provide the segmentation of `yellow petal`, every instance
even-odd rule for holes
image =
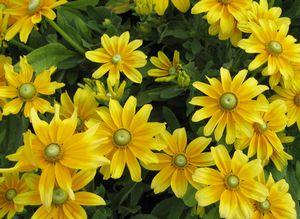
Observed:
[[[125,166],[126,162],[125,157],[125,152],[121,149],[117,149],[112,158],[112,159],[110,167],[111,177],[117,179],[121,177],[123,173]]]
[[[75,199],[74,193],[72,189],[72,183],[71,174],[68,168],[66,167],[65,167],[58,162],[55,165],[55,174],[57,182],[60,188],[67,192],[68,194],[70,199],[73,200]]]
[[[42,172],[39,184],[39,189],[42,203],[44,204],[46,208],[49,208],[51,206],[52,200],[52,196],[54,187],[55,179],[55,175],[54,166],[51,163],[42,170]]]
[[[224,181],[223,177],[220,172],[211,168],[198,168],[193,175],[193,180],[201,184],[210,185],[224,185]]]
[[[186,178],[185,177],[184,170],[180,169],[176,169],[173,174],[171,180],[171,187],[173,191],[176,196],[176,197],[181,198],[185,195],[187,189],[188,183]]]
[[[139,163],[136,158],[132,153],[130,150],[125,150],[125,156],[126,161],[131,177],[134,182],[138,182],[142,181],[141,174],[141,168]]]
[[[227,174],[230,173],[231,169],[231,159],[225,146],[221,145],[220,145],[216,147],[211,147],[211,152],[212,154],[217,167],[223,174]]]
[[[75,174],[72,177],[72,189],[75,191],[82,189],[85,186],[94,178],[96,174],[96,170],[94,169],[90,169],[92,170],[83,170],[79,171]]]
[[[95,206],[102,205],[106,205],[105,201],[99,196],[93,193],[87,192],[78,192],[76,193],[75,194],[75,200],[74,202],[80,205],[89,206]]]
[[[235,192],[236,191],[226,190],[222,193],[220,200],[220,204],[219,209],[220,217],[223,218],[233,218],[231,217],[235,214],[235,210],[237,207],[237,198]]]
[[[175,170],[175,168],[171,166],[167,166],[167,167],[162,169],[153,179],[151,184],[151,188],[154,189],[154,193],[156,194],[164,191],[170,186],[171,182],[171,177],[173,173]]]
[[[196,193],[195,197],[198,202],[198,205],[203,206],[207,206],[216,202],[219,201],[221,196],[225,189],[223,185],[211,185],[213,186],[208,186],[201,189]]]

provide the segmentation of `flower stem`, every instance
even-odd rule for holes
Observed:
[[[85,49],[73,40],[64,30],[57,25],[54,21],[47,19],[48,23],[65,39],[72,47],[80,53],[84,55],[85,53]]]
[[[22,43],[14,39],[13,39],[9,41],[9,44],[14,45],[20,48],[27,50],[29,52],[31,52],[35,49]]]

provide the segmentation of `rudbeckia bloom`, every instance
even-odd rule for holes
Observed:
[[[36,76],[34,80],[34,72],[33,68],[28,63],[26,57],[21,57],[20,64],[20,72],[16,73],[12,65],[5,64],[4,67],[5,73],[5,77],[7,82],[7,86],[0,86],[0,98],[7,98],[8,100],[3,109],[3,115],[16,114],[20,111],[24,104],[24,113],[25,117],[29,117],[30,111],[33,108],[42,113],[49,112],[53,110],[49,102],[38,96],[43,95],[51,95],[55,93],[55,90],[60,88],[64,86],[64,83],[51,82],[51,75],[55,72],[56,68],[54,67],[44,71]]]
[[[296,44],[296,39],[292,36],[287,34],[289,29],[289,25],[281,25],[279,29],[275,22],[271,20],[266,20],[260,19],[258,24],[252,22],[248,24],[252,32],[251,36],[247,39],[242,39],[238,44],[239,47],[243,49],[248,53],[254,53],[258,54],[252,62],[248,65],[249,70],[252,71],[267,63],[267,70],[268,75],[272,75],[278,72],[286,79],[290,79],[294,77],[294,73],[293,64],[300,65],[300,44]]]
[[[43,16],[51,20],[53,20],[57,17],[53,9],[63,4],[67,3],[67,0],[21,0],[19,1],[14,1],[17,6],[10,9],[6,9],[5,12],[6,13],[13,16],[17,16],[18,18],[12,26],[8,30],[5,36],[5,40],[9,41],[18,33],[20,33],[20,41],[26,43],[30,34],[32,30],[35,25],[41,22]]]
[[[152,152],[151,149],[157,149],[157,143],[154,137],[165,130],[165,125],[157,122],[148,122],[149,117],[152,110],[152,106],[148,104],[143,106],[136,114],[136,109],[137,101],[135,97],[131,96],[126,102],[123,108],[118,101],[111,99],[109,103],[109,108],[105,107],[102,107],[97,111],[101,119],[99,122],[99,127],[96,135],[98,139],[103,139],[104,143],[98,148],[98,153],[103,154],[111,160],[111,164],[106,166],[101,167],[101,172],[107,180],[110,176],[116,179],[122,176],[125,167],[127,164],[132,180],[136,182],[141,181],[141,168],[137,158],[145,163],[154,163],[158,162],[158,158],[155,153]]]
[[[162,51],[159,51],[157,57],[154,56],[150,58],[151,63],[158,68],[152,69],[148,71],[148,75],[152,77],[156,77],[155,81],[160,82],[165,81],[169,81],[176,78],[178,74],[178,71],[180,67],[180,56],[179,52],[175,49],[172,62],[169,59]]]
[[[82,206],[97,206],[106,204],[104,200],[99,196],[93,193],[87,192],[82,190],[95,176],[96,170],[81,170],[83,171],[73,172],[71,177],[72,185],[72,189],[74,192],[75,199],[71,200],[68,196],[67,192],[61,188],[57,184],[53,190],[52,200],[50,208],[48,208],[44,205],[40,206],[32,216],[31,219],[54,218],[74,218],[87,219],[87,214]],[[40,198],[38,186],[39,186],[40,177],[35,174],[28,174],[27,179],[30,183],[32,191],[26,192],[16,196],[16,203],[27,205],[41,205],[42,203]]]
[[[268,197],[262,202],[254,202],[254,214],[252,219],[278,218],[293,219],[297,218],[295,207],[295,203],[293,199],[289,193],[289,186],[284,179],[282,179],[276,183],[271,175],[271,173],[266,181],[263,171],[259,177],[259,181],[264,184],[265,184],[269,191]]]
[[[300,131],[300,81],[293,81],[288,88],[280,87],[278,86],[274,88],[274,90],[277,94],[273,97],[276,99],[284,100],[287,107],[287,120],[288,118],[287,125],[288,127],[296,123],[297,123],[298,128]]]
[[[241,150],[242,150],[249,146],[248,151],[248,156],[251,157],[257,154],[257,157],[261,160],[263,165],[267,165],[270,159],[272,160],[278,170],[282,171],[287,164],[287,160],[291,160],[292,156],[284,152],[284,148],[277,134],[279,132],[284,130],[286,126],[287,122],[286,114],[287,108],[283,100],[276,100],[269,104],[268,100],[262,95],[258,97],[258,103],[265,105],[269,105],[268,111],[260,114],[264,122],[262,124],[256,123],[257,122],[252,123],[252,136],[247,136],[242,133],[238,133],[237,139],[235,142],[235,148]]]
[[[167,146],[163,150],[164,153],[157,153],[158,159],[158,163],[152,164],[144,165],[146,169],[160,171],[153,179],[151,184],[151,188],[154,189],[155,194],[165,191],[170,185],[177,198],[182,198],[185,194],[187,190],[188,184],[190,184],[196,188],[199,188],[199,184],[192,180],[192,175],[198,166],[199,167],[210,166],[214,164],[212,156],[210,152],[203,152],[212,140],[204,137],[199,137],[187,144],[187,139],[186,132],[184,128],[180,128],[175,130],[172,135],[166,131],[161,134],[162,139],[161,143]]]
[[[239,218],[251,218],[252,214],[252,201],[262,202],[265,201],[268,195],[268,189],[261,183],[256,181],[255,179],[263,170],[259,160],[253,160],[248,163],[248,157],[241,152],[240,150],[236,151],[231,159],[226,148],[222,145],[215,147],[211,147],[211,152],[218,170],[210,168],[200,168],[196,170],[193,176],[193,180],[207,186],[199,190],[195,196],[200,206],[207,206],[220,200],[219,211],[221,218],[232,218],[239,211],[243,216]]]
[[[254,1],[253,0],[251,9],[250,9],[245,12],[245,19],[239,21],[238,26],[239,29],[243,32],[248,33],[252,33],[251,27],[250,29],[249,26],[249,22],[254,22],[258,24],[260,19],[273,20],[279,28],[283,25],[290,25],[291,22],[289,17],[280,17],[283,10],[279,7],[273,7],[269,9],[268,2],[267,0],[260,0],[259,3]]]
[[[207,12],[206,18],[209,24],[211,25],[209,33],[213,35],[218,34],[221,40],[225,40],[231,38],[232,43],[235,45],[241,37],[241,32],[237,28],[237,22],[242,19],[244,15],[246,10],[250,9],[251,7],[252,0],[200,0],[192,9],[192,14],[197,14]]]
[[[86,52],[86,58],[93,62],[104,64],[93,73],[93,77],[97,79],[101,77],[108,72],[108,79],[112,86],[120,80],[120,72],[124,73],[126,77],[135,83],[142,83],[142,74],[136,69],[142,67],[146,65],[147,61],[146,59],[147,57],[141,50],[135,50],[142,45],[142,40],[136,40],[129,42],[130,35],[128,31],[126,31],[120,36],[116,36],[110,37],[105,33],[101,38],[101,42],[102,48],[92,51]]]
[[[0,211],[0,218],[4,218],[4,217],[7,213],[7,218],[9,219],[13,218],[16,213],[17,212],[21,212],[25,209],[23,204],[19,204],[15,202],[15,197],[19,194],[21,194],[28,191],[28,188],[25,182],[23,177],[19,179],[19,174],[17,173],[8,173],[3,175],[4,181],[0,183],[0,204],[1,202]]]
[[[59,119],[59,106],[55,104],[55,113],[53,118],[49,124],[39,119],[37,113],[33,108],[31,111],[31,121],[35,134],[32,138],[31,141],[25,142],[27,149],[23,149],[25,153],[30,153],[31,161],[34,163],[35,167],[41,169],[41,177],[39,181],[39,190],[42,202],[47,208],[51,205],[53,190],[55,186],[55,181],[57,181],[58,186],[68,193],[68,197],[73,201],[75,197],[72,188],[71,169],[94,169],[104,164],[109,164],[109,161],[104,157],[97,153],[97,149],[101,143],[101,140],[96,139],[94,135],[97,129],[97,126],[91,128],[84,132],[78,133],[75,132],[77,125],[77,115],[75,111],[71,118],[63,120]],[[21,163],[25,164],[28,156],[25,155],[20,157],[16,166],[18,167]],[[0,172],[7,172],[7,170],[0,170]]]
[[[90,93],[90,92],[84,89],[78,88],[73,98],[73,103],[67,92],[63,93],[61,96],[61,102],[60,115],[64,118],[70,118],[75,110],[77,110],[77,121],[78,119],[77,127],[77,131],[81,131],[85,129],[85,127],[84,123],[90,119],[97,119],[98,115],[96,111],[98,107],[98,103],[94,97]]]
[[[241,70],[232,80],[228,70],[223,68],[220,69],[221,76],[221,82],[215,78],[207,78],[210,84],[210,85],[200,82],[194,82],[193,86],[208,96],[198,96],[193,98],[190,102],[193,105],[204,107],[196,111],[192,118],[192,121],[197,122],[207,118],[210,118],[204,129],[204,135],[209,136],[214,131],[215,138],[218,142],[224,133],[225,126],[227,130],[226,138],[226,143],[231,144],[235,141],[237,128],[246,133],[249,137],[251,134],[251,130],[250,123],[256,122],[262,125],[263,121],[258,112],[267,111],[267,105],[263,105],[252,99],[268,89],[268,87],[263,85],[258,85],[257,79],[250,78],[244,81],[247,74],[247,70]]]
[[[158,15],[163,16],[165,12],[169,5],[169,0],[154,0],[155,5],[155,9]],[[183,13],[187,12],[190,7],[190,0],[171,0],[173,4],[179,11]]]

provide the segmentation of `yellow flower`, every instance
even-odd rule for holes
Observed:
[[[106,102],[110,100],[111,98],[116,100],[120,100],[123,95],[126,85],[126,81],[122,81],[120,85],[119,82],[121,81],[117,81],[116,84],[112,85],[111,84],[108,80],[105,87],[105,84],[98,80],[93,80],[86,78],[83,80],[87,83],[86,84],[82,86],[82,87],[90,92],[97,100]]]
[[[140,15],[151,15],[149,14],[153,13],[154,4],[154,0],[134,0],[135,6],[135,12]]]
[[[16,167],[20,167],[20,165],[28,163],[28,154],[29,152],[30,162],[34,163],[35,167],[41,169],[41,177],[39,183],[39,190],[42,202],[46,207],[50,207],[51,205],[53,191],[56,181],[60,188],[61,188],[68,193],[68,197],[73,201],[75,197],[72,188],[71,169],[93,169],[105,164],[109,164],[109,161],[104,157],[97,154],[97,149],[101,143],[101,140],[97,139],[94,135],[97,129],[97,125],[84,132],[78,133],[75,132],[77,124],[77,115],[75,111],[71,118],[63,120],[59,119],[59,105],[55,105],[55,113],[50,125],[44,121],[39,119],[37,113],[33,108],[31,111],[31,121],[35,134],[28,138],[32,141],[25,142],[25,148],[23,148],[24,156],[20,156]],[[0,172],[6,172],[10,170],[0,170]],[[16,169],[13,167],[12,171]]]
[[[136,40],[129,42],[130,35],[128,31],[125,31],[120,37],[116,36],[110,37],[105,33],[101,38],[101,42],[102,48],[92,51],[86,52],[86,58],[94,62],[104,64],[93,73],[93,77],[97,79],[101,77],[109,71],[108,81],[112,84],[110,85],[115,85],[120,79],[120,72],[123,72],[127,78],[136,83],[142,83],[142,74],[135,68],[140,68],[146,65],[147,61],[146,59],[147,57],[141,50],[135,50],[142,45],[142,40]]]
[[[155,5],[155,9],[158,15],[163,16],[165,12],[168,7],[169,4],[169,0],[154,0]],[[190,7],[190,0],[171,0],[171,1],[175,7],[176,8],[181,12],[183,13],[187,12]]]
[[[19,1],[14,1],[18,6],[10,9],[6,9],[5,12],[6,13],[13,16],[17,16],[18,18],[17,20],[8,30],[5,37],[5,40],[9,41],[18,33],[20,33],[20,41],[26,43],[30,34],[32,30],[35,25],[41,22],[43,16],[51,20],[53,20],[57,17],[53,9],[63,4],[67,3],[67,0],[21,0]]]
[[[57,184],[53,190],[52,194],[52,199],[50,209],[43,205],[37,209],[37,211],[32,215],[31,219],[54,218],[74,218],[87,219],[87,215],[84,209],[81,205],[86,206],[97,206],[106,204],[104,200],[99,196],[93,193],[81,191],[95,176],[97,170],[81,170],[83,171],[73,172],[71,177],[72,185],[72,189],[74,192],[75,199],[73,200],[69,198],[67,192],[61,188]],[[26,192],[16,196],[16,203],[26,205],[41,205],[42,203],[40,198],[39,189],[38,190],[40,178],[37,174],[28,174],[25,180],[27,180],[31,186],[32,191]]]
[[[158,162],[157,155],[150,150],[153,149],[157,149],[157,142],[154,137],[165,130],[165,125],[157,122],[148,122],[149,117],[152,110],[152,106],[148,104],[143,106],[136,114],[136,109],[137,101],[135,97],[131,96],[126,102],[123,108],[115,99],[110,99],[109,104],[109,108],[105,107],[102,107],[97,111],[101,119],[98,130],[96,134],[97,138],[105,141],[98,150],[98,153],[103,154],[111,160],[111,164],[106,166],[101,167],[101,172],[107,180],[110,176],[116,179],[121,177],[126,164],[128,168],[132,179],[135,183],[141,181],[141,168],[137,158],[145,163],[153,163]]]
[[[245,11],[249,10],[251,7],[252,0],[200,0],[192,9],[192,14],[197,14],[207,12],[206,18],[208,22],[211,26],[210,27],[209,34],[214,35],[219,34],[219,40],[225,40],[231,38],[233,45],[236,45],[239,39],[241,39],[241,32],[238,30],[237,25],[238,21],[244,17]]]
[[[283,178],[279,182],[275,182],[271,174],[269,176],[266,182],[264,174],[262,171],[260,178],[259,176],[259,181],[264,184],[265,184],[269,191],[269,196],[262,202],[255,202],[254,207],[255,205],[254,214],[252,218],[253,219],[269,218],[296,219],[297,217],[295,207],[295,203],[291,196],[288,192],[289,186]]]
[[[263,85],[258,85],[257,79],[250,78],[244,81],[247,74],[247,70],[241,70],[232,80],[228,70],[221,67],[221,82],[215,78],[207,78],[210,84],[210,85],[200,82],[194,82],[193,86],[208,96],[200,96],[192,98],[190,102],[191,104],[203,107],[202,109],[196,111],[192,118],[192,121],[197,122],[207,118],[211,118],[210,119],[204,128],[204,135],[209,136],[214,131],[215,138],[218,142],[223,134],[226,125],[227,128],[226,141],[227,144],[232,144],[236,138],[236,130],[238,129],[250,136],[252,131],[251,128],[250,123],[256,122],[262,125],[263,121],[258,112],[267,111],[267,105],[263,105],[252,99],[268,89],[268,87]]]
[[[207,186],[199,190],[196,194],[196,198],[200,206],[207,206],[220,200],[219,211],[221,218],[232,218],[238,210],[243,216],[239,218],[251,218],[252,214],[253,214],[251,201],[256,201],[261,202],[265,201],[268,194],[268,189],[261,183],[256,181],[255,179],[263,170],[259,160],[253,160],[248,163],[248,157],[241,152],[240,150],[236,151],[231,159],[226,148],[222,145],[216,147],[212,147],[211,150],[212,155],[218,169],[218,170],[210,168],[200,168],[196,170],[193,176],[193,180]]]
[[[287,107],[287,120],[288,118],[287,125],[288,127],[294,124],[295,123],[297,123],[298,128],[300,131],[300,81],[295,81],[291,83],[289,88],[280,87],[278,86],[274,88],[274,91],[278,94],[273,97],[276,99],[284,100]]]
[[[162,143],[167,146],[163,149],[164,153],[157,153],[158,159],[158,163],[152,164],[146,164],[144,165],[146,169],[160,171],[153,179],[151,184],[151,188],[154,189],[155,194],[165,191],[170,185],[177,198],[182,198],[185,194],[187,190],[188,184],[190,184],[196,188],[199,188],[199,184],[192,180],[192,175],[198,166],[199,167],[210,166],[214,164],[212,156],[210,152],[203,152],[212,140],[204,137],[198,137],[188,144],[187,143],[187,139],[186,132],[184,128],[180,128],[175,130],[172,135],[166,131],[161,134],[162,138]]]
[[[16,114],[21,110],[24,103],[24,113],[25,117],[29,117],[30,111],[33,108],[42,113],[49,112],[53,110],[49,102],[44,99],[39,97],[41,95],[51,95],[55,93],[55,90],[60,88],[64,86],[64,83],[51,82],[51,75],[55,72],[56,68],[52,67],[48,70],[43,71],[43,72],[36,76],[33,81],[33,73],[34,71],[31,65],[28,64],[26,57],[21,58],[20,63],[20,67],[21,71],[17,74],[14,70],[14,66],[6,64],[4,66],[5,73],[5,77],[7,82],[7,86],[0,86],[0,98],[7,98],[9,99],[4,106],[3,111],[3,115]]]
[[[264,122],[261,124],[256,123],[252,123],[252,136],[247,136],[242,133],[238,133],[237,139],[235,142],[235,149],[242,150],[249,146],[248,152],[248,156],[251,157],[257,154],[257,157],[262,161],[262,165],[267,165],[270,159],[272,160],[278,170],[282,171],[287,164],[287,160],[291,160],[292,156],[284,152],[284,148],[279,137],[278,137],[277,133],[284,130],[286,126],[287,122],[286,114],[287,108],[283,100],[276,100],[269,104],[268,100],[261,94],[258,98],[258,103],[265,105],[269,105],[268,111],[261,114],[262,118]]]
[[[61,96],[61,104],[60,115],[64,118],[70,118],[76,109],[77,111],[78,120],[77,125],[77,131],[81,131],[86,129],[85,124],[85,122],[89,120],[90,119],[97,119],[98,115],[96,111],[98,107],[98,103],[95,98],[91,95],[89,91],[82,89],[78,88],[73,98],[73,103],[67,92],[63,93]]]
[[[292,36],[287,34],[289,29],[289,25],[281,25],[279,29],[274,21],[270,20],[266,20],[260,19],[258,24],[252,22],[248,24],[252,32],[253,32],[249,38],[241,40],[238,44],[239,47],[243,49],[248,53],[256,53],[258,54],[255,58],[249,65],[249,70],[252,71],[267,63],[268,65],[266,70],[268,75],[272,75],[278,72],[283,76],[286,81],[294,77],[294,73],[293,64],[300,64],[300,44],[295,43],[297,40]]]
[[[171,62],[164,52],[160,51],[159,50],[158,55],[157,57],[153,56],[150,59],[151,63],[157,67],[156,69],[152,69],[148,71],[148,75],[152,77],[156,77],[155,81],[159,82],[164,81],[169,81],[176,78],[177,77],[180,66],[180,55],[179,53],[176,49],[173,56],[173,61]]]
[[[0,201],[1,205],[0,210],[0,218],[4,218],[4,217],[7,213],[7,218],[9,219],[13,218],[16,213],[17,212],[21,212],[25,209],[23,204],[19,204],[15,202],[15,197],[20,194],[22,194],[28,190],[28,187],[27,187],[23,177],[20,179],[18,173],[8,173],[3,175],[4,177],[4,181],[0,183]]]
[[[273,20],[276,24],[279,29],[282,25],[290,25],[291,22],[289,17],[280,17],[282,11],[280,7],[273,7],[269,9],[267,0],[260,0],[259,3],[254,1],[253,3],[252,1],[252,5],[251,9],[247,10],[245,14],[245,19],[239,21],[238,26],[239,29],[243,32],[248,33],[252,33],[251,27],[250,29],[249,26],[249,22],[254,22],[259,25],[259,21],[260,19]]]

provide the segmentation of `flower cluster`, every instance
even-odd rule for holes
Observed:
[[[154,195],[170,189],[177,198],[184,198],[191,187],[195,192],[193,196],[200,208],[218,203],[220,218],[275,218],[297,218],[294,201],[289,192],[289,186],[285,179],[275,181],[268,167],[274,165],[277,172],[284,172],[293,156],[284,144],[294,140],[294,136],[286,136],[286,128],[293,126],[300,131],[300,46],[295,38],[288,33],[291,22],[289,18],[281,17],[281,9],[277,7],[269,8],[267,0],[200,0],[191,9],[192,14],[206,13],[204,17],[210,26],[208,31],[210,35],[218,35],[220,40],[230,39],[234,47],[256,55],[246,69],[236,72],[228,67],[221,67],[213,77],[206,76],[206,80],[196,79],[189,73],[185,57],[181,57],[179,50],[174,49],[169,53],[159,46],[155,54],[149,52],[141,39],[131,40],[130,32],[126,31],[119,35],[102,34],[96,48],[87,51],[70,38],[64,38],[79,52],[84,51],[83,61],[90,67],[91,72],[85,72],[84,79],[71,89],[61,77],[53,77],[58,67],[51,66],[38,73],[28,56],[20,56],[19,62],[8,56],[0,55],[0,120],[18,115],[30,124],[23,134],[22,145],[6,158],[15,165],[11,167],[0,167],[0,217],[12,218],[29,206],[38,206],[31,218],[88,218],[84,206],[95,206],[106,205],[105,200],[99,195],[84,189],[90,183],[96,183],[97,169],[104,180],[118,179],[127,174],[134,183],[144,181],[148,172]],[[37,28],[44,15],[55,30],[55,8],[68,2],[65,0],[28,0],[12,1],[0,0],[0,43],[12,40],[18,32],[22,43],[26,43],[33,28]],[[154,104],[144,103],[142,95],[136,97],[131,93],[135,89],[145,89],[142,84],[146,80],[159,88],[171,83],[175,88],[190,95],[185,98],[190,117],[186,123],[173,128],[160,115],[153,117]],[[140,16],[164,16],[169,4],[169,0],[136,0],[134,10]],[[173,5],[182,13],[188,12],[191,4],[189,0],[172,0]],[[269,87],[256,78],[255,70],[269,77]],[[197,128],[196,134],[190,134],[189,123]],[[60,28],[60,35],[66,36]]]

